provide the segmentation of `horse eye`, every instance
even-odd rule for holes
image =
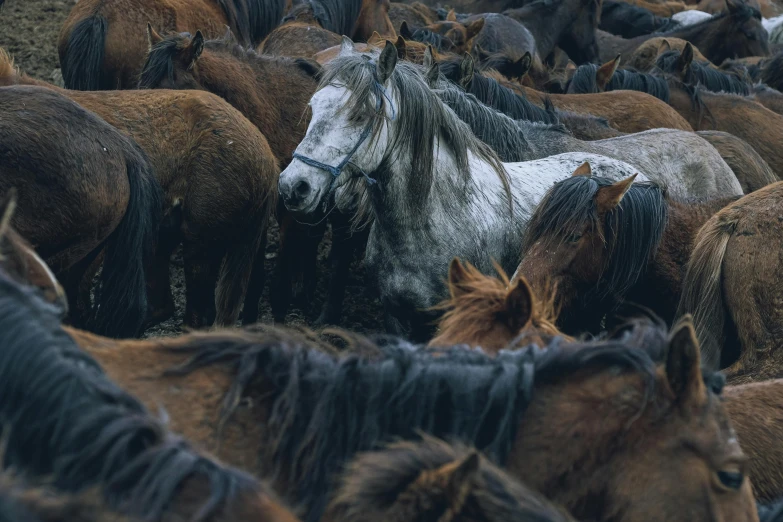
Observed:
[[[744,482],[744,476],[742,472],[736,471],[718,471],[717,474],[719,480],[722,485],[728,489],[735,490],[739,490]]]
[[[567,239],[569,243],[578,243],[582,236],[582,234],[580,233],[573,233]]]

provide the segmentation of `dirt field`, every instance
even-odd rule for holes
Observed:
[[[59,83],[60,77],[57,49],[57,42],[60,28],[76,0],[6,0],[0,11],[0,46],[8,51],[22,70],[39,79]],[[353,331],[368,332],[380,331],[382,327],[380,306],[377,300],[367,295],[364,283],[364,272],[360,263],[353,270],[349,284],[343,322],[339,326]],[[327,274],[324,268],[329,244],[327,239],[321,247],[319,256],[318,289],[314,301],[300,305],[302,309],[292,308],[287,321],[296,324],[307,324],[317,316],[326,290]],[[177,254],[172,264],[172,276],[177,312],[174,318],[147,331],[146,335],[172,335],[179,332],[184,310],[184,284],[181,255]],[[268,275],[276,258],[277,236],[275,228],[272,232],[266,254]],[[262,321],[271,322],[271,312],[268,305],[268,284],[262,302]]]

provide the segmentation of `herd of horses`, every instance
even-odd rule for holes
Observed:
[[[28,76],[0,48],[0,456],[0,520],[30,521],[507,522],[783,521],[783,142],[783,5],[774,0],[464,0],[399,3],[377,0],[78,0],[62,28],[58,48],[65,89]],[[339,329],[350,270],[359,259],[383,310],[384,333],[369,335]],[[313,301],[319,246],[331,228],[328,292],[312,329],[283,325],[291,306]],[[185,334],[138,339],[146,329],[175,315],[169,264],[180,246],[185,271]],[[274,325],[259,323],[268,237],[276,220],[279,242],[268,286]]]

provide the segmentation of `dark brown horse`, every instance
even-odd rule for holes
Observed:
[[[395,29],[388,15],[390,6],[389,0],[309,0],[298,3],[286,16],[281,26],[271,32],[258,48],[260,52],[273,55],[312,58],[318,52],[340,43],[342,34],[360,42],[366,42],[376,30],[382,36],[393,39],[396,35]]]
[[[156,176],[164,190],[165,225],[161,233],[155,261],[148,275],[152,322],[163,321],[175,313],[169,278],[170,256],[179,243],[183,244],[184,269],[186,288],[185,324],[192,327],[235,324],[244,300],[244,323],[255,323],[264,282],[264,250],[269,222],[276,205],[276,186],[279,168],[264,136],[234,108],[216,96],[200,91],[185,92],[163,91],[83,92],[58,89],[54,86],[31,78],[16,71],[5,54],[0,51],[0,85],[33,84],[50,88],[70,98],[134,139],[148,155]]]
[[[493,464],[475,450],[429,437],[420,442],[402,442],[393,444],[382,450],[361,454],[351,462],[343,474],[340,487],[325,516],[325,521],[372,522],[383,520],[389,522],[429,522],[437,520],[448,520],[452,522],[504,522],[508,521],[569,522],[574,520],[564,509],[556,507],[541,495],[529,489]]]
[[[141,75],[140,88],[194,89],[207,90],[222,97],[248,118],[265,136],[273,153],[284,168],[291,160],[293,151],[303,138],[309,122],[309,101],[317,86],[316,76],[320,68],[318,64],[309,60],[261,55],[242,47],[230,37],[224,39],[205,41],[200,32],[193,36],[186,34],[171,36],[163,39],[151,32],[151,49]],[[298,278],[299,295],[312,290],[317,248],[325,227],[302,227],[285,213],[277,215],[281,224],[281,246],[273,279],[272,302],[273,314],[278,321],[283,321],[291,298],[293,279]]]
[[[536,296],[524,278],[518,278],[512,285],[500,267],[496,267],[499,278],[485,275],[468,263],[463,264],[455,258],[449,268],[449,284],[450,298],[437,308],[446,311],[439,321],[437,336],[430,341],[429,346],[434,347],[462,344],[480,347],[489,353],[495,353],[520,339],[526,343],[533,342],[543,346],[547,344],[546,339],[562,335],[555,325],[556,315],[553,302],[554,292],[550,293],[551,298]]]
[[[391,2],[390,4],[389,17],[393,27],[400,35],[405,36],[402,32],[402,26],[404,22],[406,26],[406,31],[412,32],[419,28],[433,23],[438,20],[438,15],[437,11],[420,2],[407,3]]]
[[[58,45],[59,55],[65,86],[71,89],[88,90],[135,88],[148,46],[145,34],[147,23],[166,33],[201,30],[210,37],[217,37],[223,34],[227,25],[245,46],[256,46],[281,21],[286,0],[167,0],[163,2],[156,0],[123,0],[108,2],[101,0],[83,0],[74,6],[61,31]]]
[[[728,521],[757,521],[749,485],[741,471],[742,456],[720,402],[702,382],[697,343],[689,326],[679,325],[667,342],[663,330],[639,325],[622,339],[573,345],[559,341],[542,350],[536,348],[502,353],[497,357],[457,348],[442,351],[438,357],[391,338],[364,342],[375,349],[372,355],[335,356],[308,337],[279,330],[252,338],[234,333],[195,334],[173,350],[152,342],[132,350],[89,349],[114,378],[152,404],[163,404],[173,416],[203,439],[216,438],[221,425],[238,435],[223,442],[244,452],[244,466],[275,466],[278,490],[310,511],[309,520],[318,520],[333,486],[332,473],[356,454],[397,437],[412,438],[420,431],[474,445],[517,477],[583,519],[602,521],[713,520],[716,513]],[[175,375],[157,379],[158,372],[179,362]],[[219,418],[216,411],[226,393]]]
[[[681,295],[683,269],[690,256],[698,230],[715,212],[736,198],[702,202],[680,201],[668,196],[656,185],[645,183],[633,183],[633,178],[617,182],[587,174],[574,176],[557,184],[550,190],[536,209],[527,228],[522,251],[522,260],[516,275],[526,277],[534,289],[544,288],[553,283],[557,285],[557,303],[561,311],[559,325],[567,332],[595,331],[604,315],[614,312],[623,301],[629,301],[646,307],[668,322],[672,321]]]
[[[708,366],[727,368],[726,373],[729,378],[744,376],[748,379],[781,376],[783,353],[778,337],[779,321],[778,303],[780,286],[777,276],[780,272],[778,210],[783,194],[783,183],[779,182],[746,196],[717,213],[700,229],[683,281],[683,290],[678,312],[694,314],[694,321],[702,346],[705,362]]]
[[[607,62],[620,53],[624,62],[629,62],[635,50],[644,42],[655,37],[672,37],[688,41],[697,46],[706,58],[714,64],[720,64],[727,59],[751,56],[765,56],[769,54],[768,34],[761,23],[761,15],[757,8],[750,5],[743,0],[726,0],[726,11],[702,22],[659,34],[649,34],[628,40],[599,31],[598,36],[601,62]]]
[[[155,243],[161,218],[162,192],[146,156],[136,144],[99,118],[61,95],[40,87],[14,86],[0,88],[0,111],[4,115],[0,124],[0,195],[16,187],[18,194],[17,211],[13,219],[14,228],[27,239],[55,273],[63,277],[69,297],[73,299],[87,269],[102,249],[105,253],[100,283],[96,293],[96,309],[89,318],[79,317],[75,306],[71,309],[75,322],[87,321],[90,328],[105,335],[132,337],[138,333],[147,315],[147,296],[145,274],[152,263]]]
[[[448,52],[462,54],[472,51],[474,40],[484,27],[485,18],[481,17],[464,23],[458,21],[452,10],[444,21],[438,21],[421,27],[413,31],[409,31],[406,24],[402,26],[400,35],[405,38],[432,45],[434,49],[440,52]]]
[[[20,285],[0,269],[0,310],[1,336],[0,367],[3,371],[0,407],[6,439],[3,457],[5,466],[23,473],[30,480],[45,481],[57,490],[70,493],[94,488],[112,510],[144,520],[175,521],[180,520],[293,522],[297,519],[276,500],[274,494],[250,475],[223,465],[197,450],[187,441],[169,431],[164,422],[150,414],[142,404],[107,378],[96,361],[80,349],[60,327],[55,307],[40,299],[34,290]]]

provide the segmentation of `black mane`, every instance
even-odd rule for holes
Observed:
[[[723,92],[747,96],[750,92],[750,87],[745,81],[735,74],[715,69],[710,67],[706,64],[698,62],[692,62],[688,68],[684,82],[690,85],[699,85],[712,92]],[[665,72],[670,73],[676,73],[677,63],[681,54],[681,50],[671,50],[660,54],[656,61],[656,66]]]
[[[599,188],[611,185],[616,181],[600,177],[573,176],[554,185],[546,194],[532,216],[524,237],[522,252],[528,251],[537,241],[547,238],[551,241],[563,241],[574,233],[581,233],[586,224],[590,224],[593,230],[604,230],[606,246],[611,252],[611,259],[602,278],[604,283],[594,290],[597,297],[624,295],[645,271],[648,263],[657,249],[667,222],[668,206],[664,190],[652,183],[633,183],[623,197],[619,206],[605,215],[604,222],[600,224],[594,201],[595,195]]]
[[[265,342],[195,342],[177,351],[194,352],[191,359],[176,369],[177,373],[188,373],[217,361],[237,363],[236,378],[224,404],[236,404],[252,382],[264,382],[264,391],[269,390],[270,414],[266,426],[273,439],[264,444],[279,473],[295,488],[291,501],[303,506],[309,514],[306,520],[313,522],[320,518],[330,491],[334,490],[334,477],[356,452],[375,449],[395,439],[417,439],[421,432],[477,447],[498,465],[504,464],[515,438],[519,422],[532,398],[534,385],[556,382],[587,366],[598,372],[613,366],[640,373],[646,378],[648,398],[654,389],[655,364],[663,359],[667,335],[663,328],[646,324],[635,327],[618,339],[563,345],[562,339],[554,339],[546,350],[531,346],[493,356],[461,346],[443,348],[436,358],[428,351],[389,337],[376,340],[377,354],[370,357],[351,354],[340,358],[297,340]],[[232,414],[230,407],[222,412],[223,419]]]
[[[472,80],[465,90],[472,94],[481,102],[505,114],[513,119],[554,124],[558,123],[556,116],[535,105],[523,96],[502,85],[494,79],[486,77],[480,71],[475,71]],[[447,79],[459,85],[461,77],[460,66],[460,58],[452,60],[447,60],[440,62],[440,71]]]
[[[3,466],[12,468],[30,478],[47,479],[60,491],[75,492],[99,486],[108,506],[125,514],[159,521],[184,481],[200,476],[212,487],[193,520],[206,520],[243,491],[261,491],[261,486],[255,479],[239,471],[223,467],[192,450],[186,441],[168,432],[162,423],[150,415],[139,401],[122,390],[106,377],[97,363],[79,348],[61,328],[58,319],[60,310],[39,298],[33,289],[22,287],[0,271],[0,420],[7,438]]]
[[[632,90],[647,93],[665,102],[669,102],[670,93],[668,85],[664,79],[648,74],[633,70],[617,69],[605,88],[606,91],[619,90]],[[567,88],[568,93],[595,93],[600,92],[596,82],[596,72],[599,66],[595,64],[586,64],[578,67]]]
[[[289,14],[285,17],[283,21],[291,20],[296,18],[297,14],[302,12],[302,9],[311,9],[314,17],[324,29],[340,35],[352,36],[353,28],[358,18],[361,8],[361,0],[304,0],[301,4],[295,5]]]
[[[284,12],[285,0],[217,0],[227,17],[231,30],[245,46],[256,46],[281,22]]]

